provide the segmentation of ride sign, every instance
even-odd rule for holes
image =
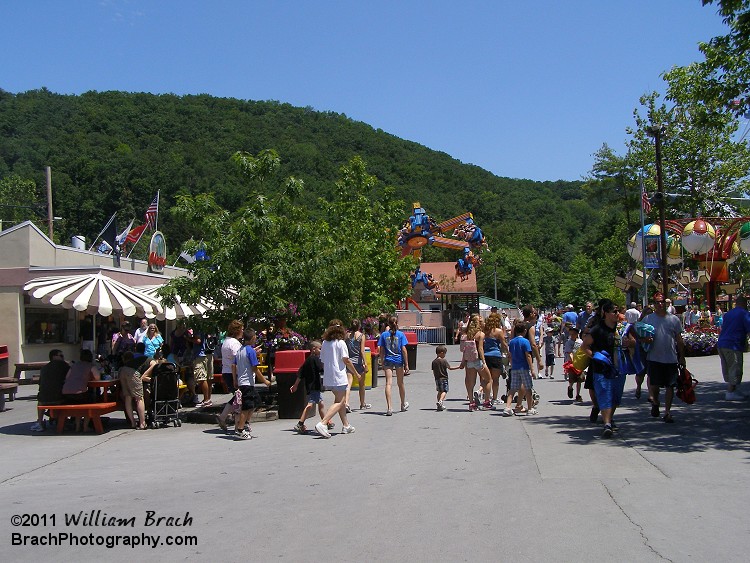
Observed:
[[[167,253],[166,244],[164,236],[159,230],[153,233],[149,246],[148,263],[148,270],[154,273],[163,273],[166,263]]]

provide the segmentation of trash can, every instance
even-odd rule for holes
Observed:
[[[365,347],[365,355],[364,364],[367,370],[364,379],[365,389],[371,389],[373,380],[372,359],[372,355],[369,347]],[[358,380],[355,378],[352,385],[351,390],[359,390]]]
[[[306,390],[304,384],[299,385],[295,393],[291,393],[290,389],[296,380],[299,368],[304,362],[310,350],[289,350],[285,351],[276,351],[275,366],[273,374],[276,379],[278,398],[278,415],[280,419],[299,419],[306,405]]]
[[[371,359],[370,363],[371,367],[371,386],[374,388],[378,386],[378,364],[379,348],[376,340],[370,339],[365,341],[366,349],[369,348],[371,352]]]
[[[417,348],[418,340],[416,332],[404,332],[405,337],[406,335],[407,343],[406,347],[407,351],[407,361],[409,370],[416,370],[417,354]]]

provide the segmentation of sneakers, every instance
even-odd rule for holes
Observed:
[[[468,409],[471,412],[478,410],[478,407],[476,402],[472,400],[472,401],[469,402]]]
[[[493,408],[493,406],[491,402],[489,401],[484,401],[486,402],[482,403],[482,408],[485,410],[492,410]]]
[[[329,438],[332,436],[331,435],[328,431],[326,425],[324,425],[321,420],[321,422],[316,423],[315,428],[316,432],[321,436],[325,438]]]
[[[619,427],[618,426],[614,420],[611,420],[610,425],[612,429],[613,432],[617,432],[619,431]]]
[[[351,407],[347,404],[345,407],[346,411],[346,413],[352,413],[352,411]]]
[[[510,417],[514,415],[514,413],[512,409],[507,407],[503,409],[503,416],[508,417]]]
[[[351,426],[353,425],[347,425],[349,426],[344,426],[343,429],[342,428],[344,434],[350,434],[355,432],[355,427]]]
[[[539,413],[539,411],[535,408],[531,407],[533,408],[528,409],[527,412],[527,416],[530,415],[535,415]]]
[[[201,403],[202,402],[200,398],[196,395],[195,394],[191,400],[191,401],[194,406],[199,406]]]
[[[44,429],[43,425],[38,422],[35,422],[29,429],[33,432],[44,432],[45,429]]]
[[[659,409],[659,405],[655,403],[652,403],[651,412],[651,416],[655,418],[659,417],[660,413]]]
[[[407,411],[410,405],[409,406],[409,402],[405,402],[401,407],[401,412],[403,412]]]
[[[363,403],[365,404],[361,404],[359,408],[361,410],[371,409],[372,407],[372,405],[368,403]]]
[[[569,386],[567,390],[567,395],[569,399],[573,399],[573,387],[571,386]]]
[[[602,437],[605,438],[611,438],[613,434],[613,430],[610,424],[606,424],[602,433]]]
[[[327,424],[327,429],[330,430],[334,428],[336,424],[331,421],[330,420]]]
[[[211,400],[207,400],[202,402],[198,405],[197,406],[201,407],[201,408],[214,406]]]
[[[221,418],[220,415],[217,414],[215,417],[216,422],[221,429],[222,431],[226,432],[227,430],[227,426],[226,421]]]
[[[582,403],[583,401],[582,397],[580,395],[576,395],[575,400],[576,403]]]
[[[437,411],[441,411],[445,410],[445,408],[442,401],[440,401],[436,403],[436,409]]]
[[[729,392],[728,390],[725,395],[725,400],[730,401],[741,401],[746,399],[745,395],[737,391],[733,391]]]
[[[392,416],[392,410],[389,409],[385,414],[385,416]]]
[[[247,440],[252,438],[251,434],[245,430],[244,429],[240,432],[241,431],[235,431],[235,439],[240,440]]]
[[[307,432],[307,428],[306,427],[302,422],[298,422],[294,427],[294,429],[297,433],[302,434],[306,433]]]

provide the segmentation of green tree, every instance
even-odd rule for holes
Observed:
[[[609,293],[608,288],[612,287],[612,283],[601,274],[594,261],[580,253],[575,255],[568,270],[562,274],[560,288],[559,298],[561,302],[572,303],[578,307],[583,305],[587,301],[597,302],[605,293]]]
[[[664,75],[668,82],[668,98],[675,103],[671,108],[660,102],[657,92],[641,97],[643,111],[634,111],[636,127],[627,129],[632,138],[628,141],[629,152],[627,158],[632,169],[641,168],[646,171],[644,180],[648,191],[652,194],[656,189],[655,150],[650,128],[661,126],[663,184],[666,192],[678,194],[677,199],[666,206],[672,216],[724,216],[736,213],[730,199],[745,189],[747,172],[750,168],[750,152],[746,144],[732,139],[739,126],[737,119],[728,112],[707,121],[704,106],[694,101],[691,91],[699,77],[695,76],[690,68],[674,68]]]
[[[30,180],[26,180],[15,174],[0,179],[0,217],[0,230],[27,220],[32,220],[41,224],[40,217],[44,210],[40,206],[35,183]]]
[[[357,157],[341,169],[342,178],[335,184],[330,200],[321,201],[322,219],[295,203],[305,187],[300,180],[288,178],[275,187],[279,194],[271,197],[253,191],[244,206],[235,213],[224,212],[209,194],[178,196],[175,213],[181,221],[189,222],[197,234],[184,247],[190,253],[202,247],[210,259],[189,265],[192,278],[176,278],[162,292],[169,299],[179,297],[191,303],[206,297],[219,306],[213,313],[212,322],[223,322],[230,318],[254,319],[282,314],[292,307],[301,315],[296,328],[310,335],[318,335],[331,318],[351,319],[382,310],[393,310],[395,301],[408,295],[410,260],[401,260],[395,245],[395,232],[388,230],[402,213],[404,205],[393,198],[394,190],[385,187],[378,193],[375,179],[367,174],[364,162]],[[271,191],[267,184],[274,175],[241,164],[242,173],[267,192]]]

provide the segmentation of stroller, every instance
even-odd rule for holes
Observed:
[[[171,423],[177,427],[182,425],[178,415],[180,406],[178,384],[179,376],[176,364],[167,362],[156,365],[152,371],[151,378],[151,400],[147,415],[147,420],[150,427],[155,428]]]

